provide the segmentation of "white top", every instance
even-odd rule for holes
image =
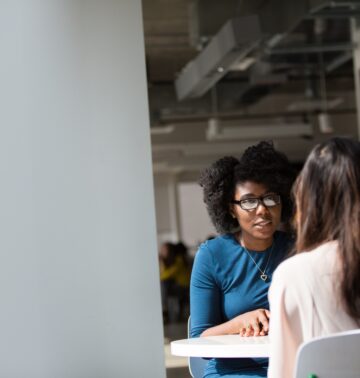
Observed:
[[[199,357],[230,358],[234,358],[269,357],[269,343],[268,336],[250,337],[242,337],[238,335],[222,335],[220,336],[212,336],[193,338],[175,341],[171,342],[171,353],[178,356]]]
[[[271,312],[270,329],[271,346],[268,378],[289,378],[293,376],[297,349],[301,343],[316,337],[353,329],[359,328],[360,324],[350,317],[344,310],[340,300],[338,276],[339,278],[339,261],[337,253],[337,242],[332,241],[324,244],[310,252],[298,254],[281,263],[274,273],[269,293],[270,308]]]

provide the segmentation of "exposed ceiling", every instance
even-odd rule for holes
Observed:
[[[273,139],[277,147],[288,155],[293,162],[301,162],[315,143],[335,135],[345,135],[357,138],[357,124],[352,57],[356,45],[352,42],[350,17],[360,17],[360,1],[260,0],[239,1],[229,0],[143,0],[143,9],[152,141],[154,172],[172,172],[184,176],[195,173],[222,155],[240,155],[247,146],[263,139]],[[261,31],[261,36],[233,49],[231,59],[235,57],[236,67],[226,57],[220,65],[214,63],[215,72],[201,76],[201,70],[197,70],[192,80],[207,80],[212,74],[212,82],[205,93],[190,92],[180,100],[174,85],[201,56],[206,56],[206,65],[210,66],[212,55],[206,55],[206,50],[219,34],[221,27],[230,19],[250,15],[257,16]]]

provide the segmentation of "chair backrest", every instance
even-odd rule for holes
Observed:
[[[327,378],[360,378],[360,329],[352,330],[314,339],[301,345],[298,351],[295,370],[295,378],[306,378],[310,377]]]
[[[188,359],[189,371],[192,377],[195,378],[203,378],[204,372],[205,367],[208,361],[200,357],[189,357]],[[188,320],[188,337],[190,337],[190,325],[191,317],[189,317]]]

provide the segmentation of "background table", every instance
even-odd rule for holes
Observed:
[[[269,352],[270,346],[268,336],[252,337],[242,337],[238,335],[224,335],[222,336],[214,336],[194,338],[178,340],[171,342],[171,353],[178,356],[197,357],[237,358],[260,357],[269,357]]]

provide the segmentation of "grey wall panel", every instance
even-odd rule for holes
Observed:
[[[2,53],[0,64],[0,172],[1,176],[0,197],[1,250],[0,277],[0,377],[43,378],[164,377],[163,341],[156,246],[155,223],[141,11],[141,0],[109,1],[12,0],[0,2],[0,46]]]

